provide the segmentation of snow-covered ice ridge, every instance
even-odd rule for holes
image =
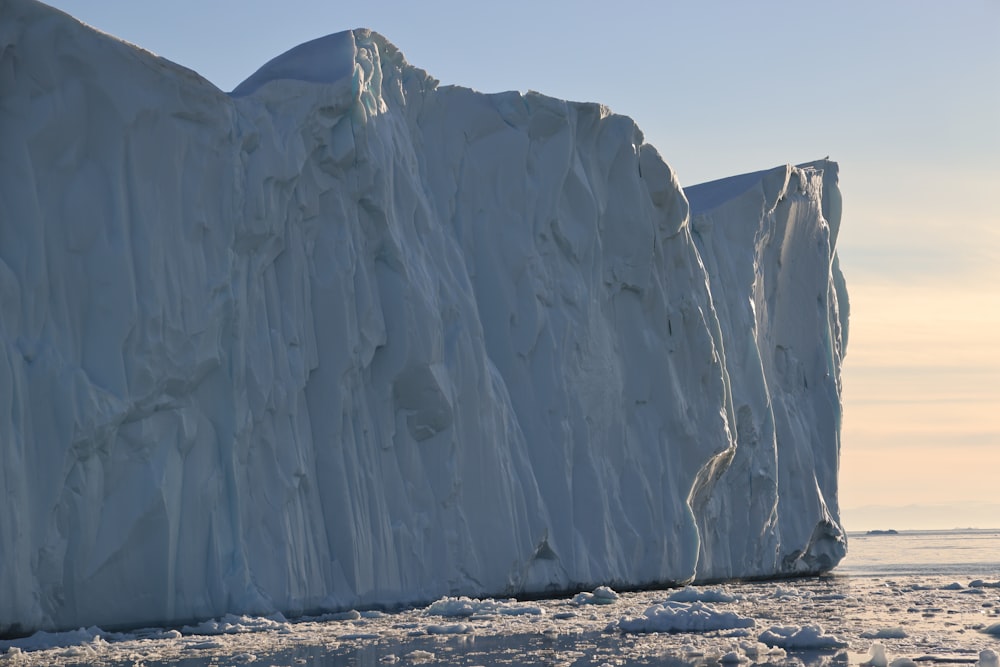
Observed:
[[[444,595],[505,595],[819,572],[833,567],[846,551],[837,502],[841,361],[847,336],[847,299],[834,251],[841,210],[835,162],[788,166],[682,190],[672,171],[631,120],[604,107],[515,92],[488,94],[439,84],[379,35],[360,29],[311,41],[271,61],[228,95],[183,67],[105,35],[33,0],[0,0],[0,591],[0,631],[171,623],[235,613],[301,612],[429,601]]]

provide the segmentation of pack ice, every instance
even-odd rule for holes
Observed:
[[[513,92],[490,94],[439,84],[375,32],[360,29],[317,39],[274,59],[227,95],[195,73],[88,27],[34,0],[0,1],[0,631],[174,623],[231,612],[267,614],[413,603],[448,595],[506,595],[808,573],[831,569],[846,552],[837,502],[841,364],[847,335],[847,296],[834,251],[841,208],[835,162],[781,167],[682,190],[672,171],[631,120],[600,106]]]

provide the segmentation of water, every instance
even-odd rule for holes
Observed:
[[[860,665],[869,658],[872,644],[881,644],[888,659],[906,658],[932,664],[974,665],[984,649],[1000,652],[1000,531],[934,531],[879,535],[851,534],[848,558],[831,574],[813,578],[696,588],[698,595],[727,593],[737,600],[686,608],[691,617],[708,609],[754,620],[752,629],[724,623],[721,629],[700,632],[627,634],[616,627],[620,618],[642,618],[644,611],[677,591],[648,591],[623,594],[610,605],[577,605],[569,598],[526,603],[511,601],[481,606],[465,615],[439,616],[421,608],[392,614],[372,614],[341,620],[287,622],[278,620],[228,618],[224,634],[176,633],[162,630],[96,637],[100,631],[78,633],[77,637],[38,637],[0,644],[0,665],[182,665],[190,667],[239,664],[330,667],[402,665],[538,665],[568,667],[683,665],[703,666],[738,663],[783,666]],[[757,642],[763,632],[781,633],[812,624],[823,628],[800,633],[822,636],[832,647],[802,646],[774,649]],[[33,643],[51,645],[47,650],[26,651]]]
[[[852,576],[952,575],[970,577],[996,577],[1000,572],[1000,531],[980,530],[962,531],[907,531],[894,535],[850,534],[848,557],[836,568],[839,574]]]

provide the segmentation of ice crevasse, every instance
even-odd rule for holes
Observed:
[[[488,94],[439,84],[375,32],[354,29],[306,43],[269,62],[228,95],[181,66],[103,34],[33,0],[0,0],[0,589],[0,634],[97,624],[138,626],[238,613],[294,612],[414,603],[448,594],[501,595],[819,572],[836,565],[846,548],[837,503],[841,363],[847,336],[847,296],[835,252],[841,207],[835,162],[782,167],[684,189],[631,119],[596,104],[572,103],[533,93]]]

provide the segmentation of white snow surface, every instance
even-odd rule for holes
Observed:
[[[837,502],[841,364],[847,337],[846,289],[834,255],[840,210],[836,163],[823,160],[682,190],[670,168],[630,119],[597,104],[571,103],[535,93],[488,94],[439,84],[373,31],[355,30],[315,40],[273,60],[228,95],[187,69],[98,32],[34,0],[0,0],[0,499],[0,632],[192,623],[226,614],[295,614],[424,602],[446,595],[506,595],[818,572],[834,566],[846,551]]]

